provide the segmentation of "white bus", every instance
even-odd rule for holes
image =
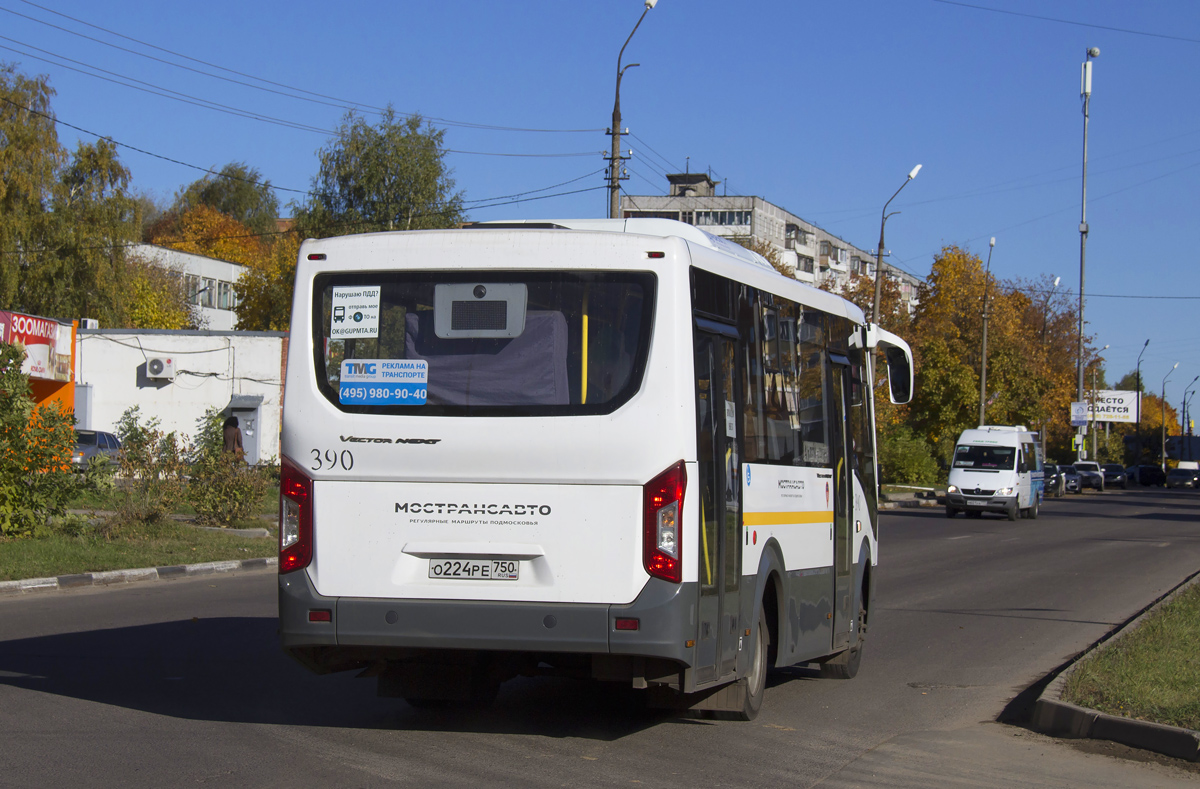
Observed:
[[[647,690],[653,705],[712,710],[750,720],[761,706],[767,668],[817,662],[826,676],[853,677],[861,660],[878,554],[877,489],[870,350],[884,350],[893,402],[907,402],[912,388],[911,353],[902,339],[870,325],[852,303],[780,275],[759,255],[687,224],[658,219],[488,223],[452,230],[385,233],[304,241],[297,268],[283,415],[279,598],[281,640],[286,651],[317,673],[355,669],[378,680],[378,692],[414,703],[487,700],[512,676],[550,674],[626,683]]]

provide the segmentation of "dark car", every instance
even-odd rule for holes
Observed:
[[[1080,477],[1080,488],[1092,488],[1103,493],[1105,486],[1105,479],[1104,474],[1098,463],[1091,461],[1078,461],[1073,464]]]
[[[1044,490],[1044,495],[1046,498],[1055,497],[1061,497],[1066,493],[1065,478],[1060,465],[1048,463],[1043,466]]]
[[[1082,493],[1081,477],[1073,465],[1063,465],[1058,467],[1064,478],[1064,488],[1065,492]]]
[[[1124,467],[1118,464],[1105,464],[1102,466],[1104,477],[1104,482],[1106,486],[1119,487],[1123,489],[1127,488],[1127,476]]]
[[[1200,487],[1200,470],[1196,469],[1175,468],[1168,471],[1165,480],[1165,486],[1168,488],[1190,488],[1194,489]]]
[[[93,430],[75,429],[76,445],[71,458],[73,466],[77,471],[86,469],[91,458],[98,455],[108,458],[110,462],[115,462],[115,457],[121,446],[116,436],[111,433]]]
[[[1127,480],[1143,486],[1148,486],[1152,485],[1161,486],[1165,485],[1165,476],[1162,470],[1159,466],[1155,465],[1142,464],[1126,468]]]

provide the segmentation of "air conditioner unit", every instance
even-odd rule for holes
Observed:
[[[97,319],[84,318],[79,320],[79,328],[84,329],[89,329],[94,330],[99,329],[99,323]]]
[[[146,369],[148,379],[174,380],[176,376],[176,372],[174,360],[168,357],[152,357],[147,360]]]

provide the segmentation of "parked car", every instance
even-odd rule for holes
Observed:
[[[1102,465],[1104,481],[1106,487],[1119,487],[1126,490],[1127,484],[1127,476],[1124,467],[1119,464],[1106,464]]]
[[[1160,466],[1154,465],[1143,464],[1131,466],[1126,469],[1127,480],[1143,486],[1148,486],[1152,485],[1161,486],[1165,485],[1165,476]]]
[[[1073,465],[1063,465],[1058,467],[1062,474],[1064,479],[1064,492],[1081,493],[1082,488],[1080,475]]]
[[[76,445],[72,455],[71,461],[75,469],[81,471],[86,469],[92,456],[100,455],[109,458],[110,462],[115,462],[115,457],[121,446],[116,436],[111,433],[93,430],[75,429]]]
[[[1098,463],[1091,461],[1078,461],[1073,464],[1080,477],[1080,484],[1081,488],[1092,488],[1102,493],[1105,487],[1105,479],[1104,474]]]
[[[1175,468],[1168,471],[1165,480],[1165,486],[1168,488],[1200,488],[1200,470],[1188,468]]]
[[[1044,490],[1044,497],[1061,497],[1066,493],[1065,481],[1065,477],[1062,471],[1062,467],[1052,463],[1048,463],[1043,466]]]

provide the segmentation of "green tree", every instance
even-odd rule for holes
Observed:
[[[0,302],[7,308],[49,316],[98,318],[106,326],[128,326],[127,299],[130,282],[125,250],[139,238],[139,203],[128,191],[130,175],[117,156],[116,145],[108,140],[80,144],[70,156],[57,139],[50,102],[54,94],[45,77],[27,78],[10,65],[0,64]]]
[[[425,124],[418,115],[401,120],[390,105],[375,126],[352,111],[345,116],[335,136],[319,153],[319,173],[314,177],[309,202],[297,210],[296,221],[301,234],[314,237],[366,232],[454,227],[463,220],[462,195],[455,191],[451,171],[444,162],[443,131]]]
[[[93,144],[80,143],[69,164],[61,171],[52,206],[53,233],[47,250],[26,273],[21,302],[26,310],[43,315],[98,318],[104,326],[128,326],[128,298],[130,279],[129,248],[138,241],[140,224],[136,201],[129,192],[130,173],[119,160],[115,144],[102,139]]]
[[[12,64],[0,63],[0,305],[21,309],[19,295],[25,272],[35,261],[46,244],[50,229],[49,210],[59,170],[67,160],[67,154],[59,142],[51,110],[51,100],[55,93],[45,76],[30,78],[18,72]]]
[[[178,215],[202,205],[207,206],[236,220],[255,234],[270,234],[276,232],[279,215],[279,203],[269,181],[263,178],[259,170],[244,163],[234,162],[226,165],[218,172],[209,174],[185,187],[176,196],[170,212]]]

